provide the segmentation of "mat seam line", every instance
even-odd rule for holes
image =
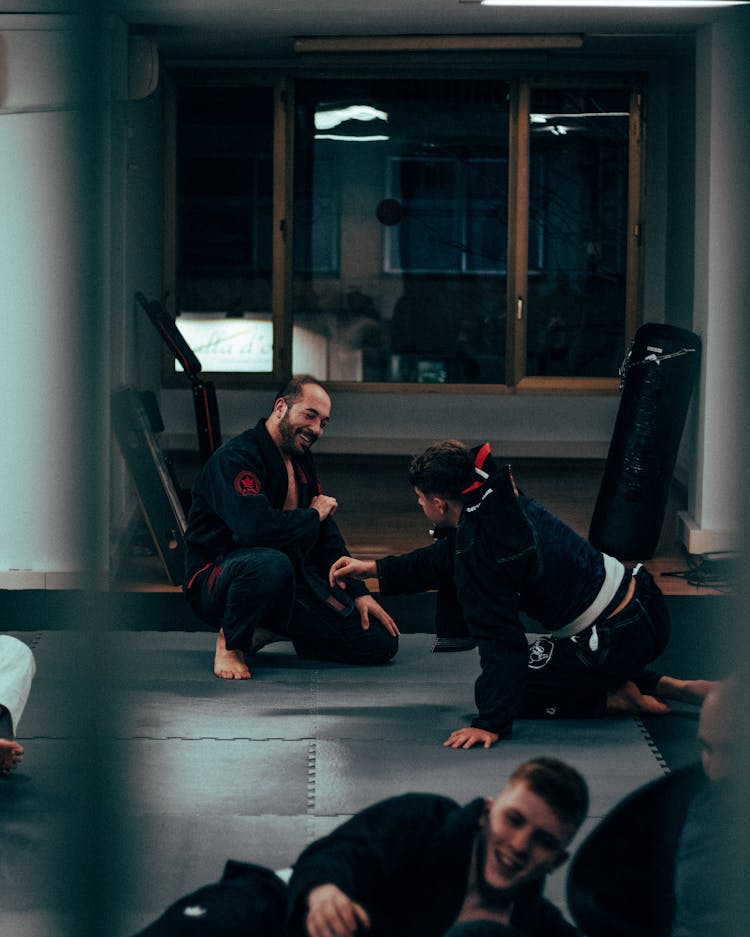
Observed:
[[[664,756],[659,749],[649,730],[647,728],[640,717],[634,716],[635,721],[643,736],[645,741],[653,754],[659,766],[666,776],[671,774],[671,770]]]

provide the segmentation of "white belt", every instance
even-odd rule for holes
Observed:
[[[571,637],[585,630],[597,619],[610,603],[615,596],[622,582],[625,572],[625,568],[619,560],[603,553],[603,558],[605,574],[604,580],[597,596],[588,608],[570,623],[552,632],[554,638],[566,638]]]

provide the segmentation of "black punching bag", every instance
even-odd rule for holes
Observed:
[[[639,327],[621,370],[622,395],[600,489],[591,522],[588,540],[602,551],[621,559],[642,560],[652,557],[659,539],[680,440],[694,383],[697,377],[700,363],[700,339],[692,332],[668,325],[649,323]]]

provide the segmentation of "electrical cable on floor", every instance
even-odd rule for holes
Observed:
[[[740,556],[736,553],[716,553],[696,555],[685,552],[688,570],[662,571],[661,576],[684,579],[690,585],[725,591],[731,591],[736,584]]]

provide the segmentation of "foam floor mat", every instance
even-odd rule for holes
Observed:
[[[477,652],[433,655],[431,635],[403,635],[397,659],[383,667],[364,668],[299,661],[289,644],[272,645],[251,659],[251,681],[222,681],[212,675],[213,635],[189,632],[113,632],[95,639],[82,631],[17,632],[34,650],[38,671],[18,733],[27,757],[11,778],[1,781],[0,862],[0,932],[20,937],[55,937],[74,932],[81,878],[103,876],[110,892],[112,917],[101,932],[110,937],[127,937],[187,891],[219,878],[227,857],[278,867],[288,866],[304,846],[361,808],[390,795],[416,790],[444,793],[461,802],[498,792],[517,763],[537,754],[552,754],[571,762],[586,776],[591,790],[591,813],[579,838],[628,791],[664,773],[665,764],[642,722],[629,716],[596,720],[519,720],[513,738],[488,750],[454,751],[441,745],[451,730],[467,723],[473,712],[473,683],[478,671]],[[550,897],[564,901],[564,873],[550,881]]]

